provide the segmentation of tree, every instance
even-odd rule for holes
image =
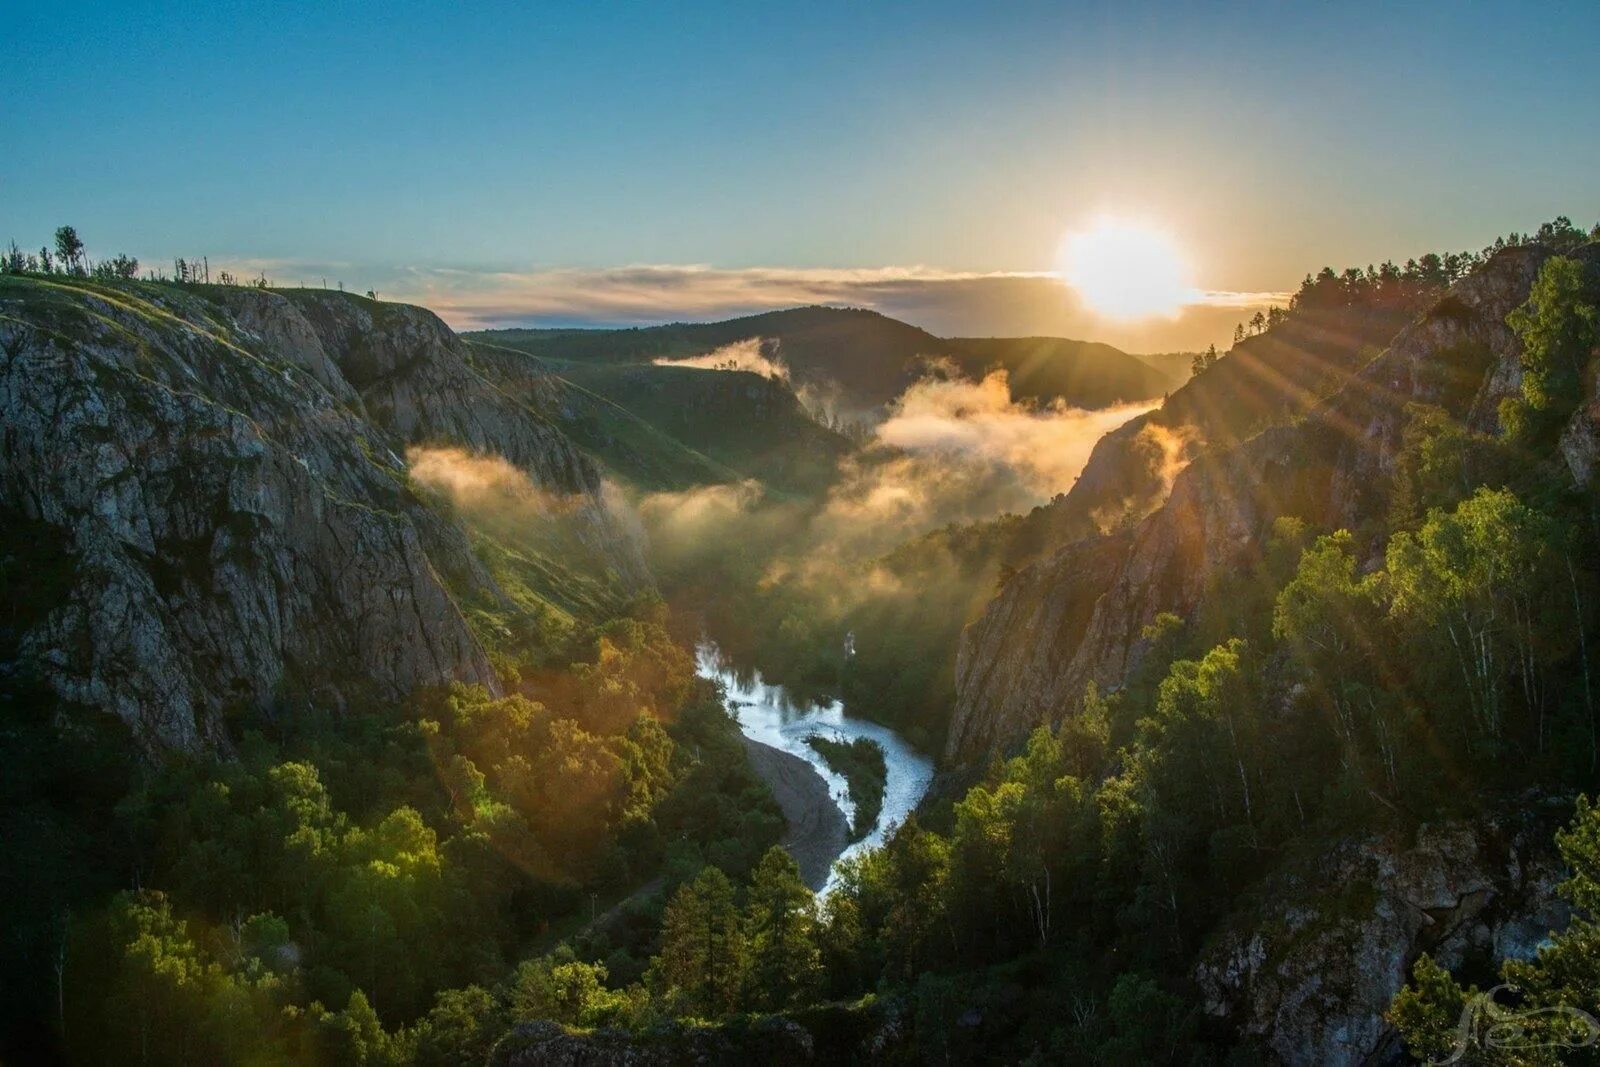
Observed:
[[[1545,733],[1541,649],[1553,640],[1552,627],[1563,626],[1570,613],[1550,607],[1565,589],[1565,572],[1556,570],[1563,533],[1549,517],[1525,505],[1511,491],[1482,488],[1452,511],[1433,510],[1418,533],[1400,532],[1391,540],[1387,555],[1390,614],[1425,642],[1432,638],[1445,662],[1456,671],[1477,738],[1492,747],[1502,739],[1509,682],[1517,681],[1527,710],[1538,715],[1538,743],[1542,749]]]
[[[71,1027],[73,1058],[91,1062],[274,1062],[286,1059],[282,1029],[288,1020],[283,1010],[282,983],[278,976],[249,967],[230,972],[203,947],[204,936],[173,915],[170,900],[160,892],[136,891],[119,894],[106,913],[87,923],[78,970],[87,973],[86,984],[72,1000],[89,1015]]]
[[[738,1009],[745,957],[745,942],[732,884],[719,868],[706,866],[693,881],[681,887],[670,902],[663,918],[661,954],[654,960],[653,969],[664,991],[684,1012],[716,1017]]]
[[[364,1067],[386,1067],[391,1064],[412,1063],[414,1058],[406,1054],[410,1047],[385,1032],[381,1022],[367,997],[359,988],[351,992],[342,1011],[313,1016],[318,1026],[319,1050],[330,1062],[354,1064]],[[424,1022],[417,1029],[427,1029]]]
[[[1247,644],[1236,637],[1210,650],[1202,660],[1175,662],[1158,692],[1155,715],[1141,722],[1142,740],[1147,749],[1161,750],[1169,773],[1162,776],[1170,782],[1193,779],[1192,786],[1209,781],[1214,813],[1219,820],[1242,815],[1246,826],[1255,826],[1253,786],[1260,768],[1254,696],[1248,671],[1244,667]],[[1203,822],[1203,813],[1183,805],[1196,822]]]
[[[83,266],[84,246],[73,227],[69,226],[61,226],[55,232],[55,245],[57,258],[67,273],[78,275],[85,273]]]
[[[1590,298],[1583,264],[1562,256],[1554,256],[1542,265],[1525,302],[1505,319],[1522,343],[1522,398],[1531,417],[1525,430],[1536,433],[1551,431],[1564,422],[1582,396],[1582,373],[1597,340],[1597,308]]]
[[[1396,454],[1388,523],[1393,528],[1403,528],[1421,522],[1431,507],[1454,507],[1478,486],[1489,482],[1490,467],[1496,456],[1492,440],[1474,433],[1441,408],[1413,403],[1407,407],[1408,421],[1403,432],[1401,450]]]
[[[513,978],[510,996],[511,1018],[516,1022],[546,1019],[573,1026],[592,1026],[606,1021],[624,1007],[627,999],[625,994],[611,991],[605,986],[609,973],[606,965],[578,960],[568,945],[562,944],[549,955],[520,963]]]
[[[413,1063],[421,1067],[450,1067],[457,1064],[486,1062],[491,1048],[505,1029],[505,1019],[493,995],[481,987],[474,985],[463,988],[439,991],[434,1005],[418,1024],[414,1035],[416,1044]]]
[[[1331,711],[1345,769],[1354,771],[1362,738],[1369,735],[1375,738],[1389,789],[1397,786],[1397,737],[1374,701],[1368,649],[1381,642],[1378,579],[1358,575],[1352,535],[1346,529],[1320,538],[1302,554],[1295,575],[1278,594],[1273,609],[1273,635],[1287,646],[1312,697]]]
[[[1457,1032],[1469,995],[1425,952],[1413,966],[1412,981],[1394,997],[1386,1016],[1400,1033],[1408,1050],[1420,1061],[1433,1063],[1449,1062],[1461,1037]]]
[[[814,895],[803,880],[796,862],[781,846],[771,846],[752,875],[745,924],[749,956],[748,985],[753,1007],[777,1011],[804,1002],[820,985],[821,966],[816,937],[816,905]]]
[[[132,279],[138,277],[139,265],[137,259],[123,254],[119,254],[111,259],[102,261],[96,264],[92,272],[95,277],[100,278]]]

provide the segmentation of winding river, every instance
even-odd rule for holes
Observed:
[[[933,762],[884,725],[849,715],[842,702],[819,705],[794,701],[781,686],[766,684],[758,672],[744,674],[734,671],[714,644],[705,641],[697,650],[697,669],[700,676],[722,682],[743,734],[749,739],[803,759],[826,780],[832,801],[850,822],[855,814],[844,777],[831,770],[818,752],[805,741],[814,734],[846,740],[865,738],[877,743],[884,752],[887,775],[881,812],[870,833],[844,850],[842,859],[883,844],[892,828],[902,822],[924,797],[933,776]],[[830,874],[822,892],[827,893],[836,883],[836,875]]]

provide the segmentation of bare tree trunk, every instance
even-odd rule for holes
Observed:
[[[1467,693],[1474,718],[1483,718],[1482,713],[1477,704],[1477,696],[1466,654],[1458,637],[1453,623],[1447,623],[1446,628],[1456,652],[1458,663],[1462,671],[1467,688]]]
[[[1252,844],[1257,844],[1256,831],[1254,823],[1250,789],[1247,776],[1243,762],[1233,718],[1231,714],[1227,717],[1231,744],[1234,751],[1239,779],[1241,783],[1242,795],[1247,822],[1250,829]]]
[[[1597,744],[1595,711],[1592,696],[1589,661],[1583,617],[1581,597],[1570,552],[1564,554],[1573,596],[1576,625],[1579,639],[1579,656],[1583,671],[1585,707],[1589,718],[1589,725],[1591,752],[1590,768],[1592,773],[1595,769],[1600,748]]]
[[[67,938],[67,929],[63,926],[58,944],[54,967],[57,985],[58,1029],[62,1047],[66,1049],[67,1035],[64,1001],[64,974],[66,962]]]

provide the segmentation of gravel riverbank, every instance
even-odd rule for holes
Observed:
[[[832,865],[848,844],[849,834],[845,816],[830,795],[826,780],[806,760],[746,737],[744,743],[752,767],[772,791],[789,825],[781,843],[797,862],[804,880],[814,889],[820,889],[826,882]]]

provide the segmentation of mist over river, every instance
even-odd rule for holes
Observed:
[[[782,686],[765,683],[759,672],[737,672],[712,642],[706,641],[697,648],[697,674],[720,682],[725,686],[728,702],[745,737],[805,760],[826,780],[831,798],[849,822],[854,820],[854,809],[844,777],[834,772],[806,739],[816,735],[848,741],[863,738],[877,743],[883,751],[887,774],[881,811],[871,831],[843,851],[842,859],[882,845],[891,829],[904,821],[926,794],[934,772],[931,758],[917,751],[887,726],[851,715],[840,700],[824,705],[794,700]],[[822,891],[826,894],[836,883],[836,876],[831,873]]]

